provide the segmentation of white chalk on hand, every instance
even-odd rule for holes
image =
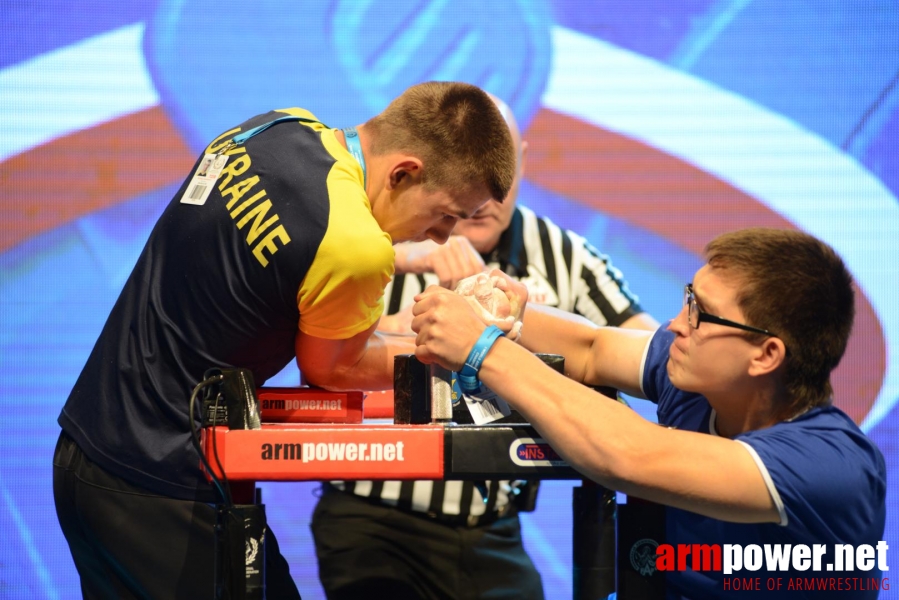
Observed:
[[[520,308],[517,301],[512,301],[501,287],[502,279],[496,276],[490,277],[482,273],[460,280],[456,287],[455,292],[465,297],[478,315],[488,323],[502,323],[507,326],[511,323],[511,330],[505,335],[516,342],[519,338],[522,325],[520,318]]]

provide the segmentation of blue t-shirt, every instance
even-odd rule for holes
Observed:
[[[764,429],[741,433],[734,439],[744,445],[756,461],[779,511],[782,522],[753,524],[731,523],[672,508],[667,508],[667,544],[738,544],[744,549],[754,543],[762,550],[762,567],[755,571],[743,570],[726,575],[721,570],[666,572],[669,598],[706,599],[746,594],[733,588],[735,583],[742,588],[748,581],[734,582],[734,578],[760,581],[760,595],[795,599],[809,597],[876,598],[883,578],[875,557],[872,570],[850,569],[827,571],[827,564],[837,564],[835,544],[850,544],[854,550],[864,543],[874,548],[883,537],[885,517],[885,465],[881,452],[840,409],[830,406],[812,409],[795,418]],[[642,380],[644,396],[657,404],[658,422],[665,426],[715,435],[715,412],[704,396],[675,389],[669,378],[666,367],[674,334],[661,329],[652,337],[644,360]],[[785,570],[769,569],[764,554],[773,544],[814,546],[824,544],[819,571],[794,569],[788,562]],[[809,586],[825,586],[826,590],[804,590]]]

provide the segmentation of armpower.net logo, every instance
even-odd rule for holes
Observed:
[[[750,545],[728,544],[658,544],[655,540],[643,539],[633,545],[630,552],[631,566],[642,575],[648,576],[656,572],[673,572],[691,570],[699,572],[719,572],[729,576],[721,579],[724,591],[770,591],[785,590],[808,591],[848,591],[890,590],[887,561],[888,543],[880,540],[876,545],[824,544],[803,545],[779,544]],[[867,577],[859,576],[859,572],[872,572],[878,576]],[[770,576],[778,572],[791,574],[783,577]],[[760,570],[766,576],[755,576]]]
[[[315,461],[320,462],[353,462],[357,461],[368,462],[386,462],[405,461],[403,440],[393,443],[361,443],[347,442],[265,443],[261,445],[261,452],[260,456],[262,460],[278,460],[299,461],[306,463]]]

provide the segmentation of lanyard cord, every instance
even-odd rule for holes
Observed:
[[[315,120],[296,116],[285,116],[256,127],[234,136],[227,146],[218,153],[222,153],[230,148],[244,143],[249,139],[276,124],[289,121],[296,121],[308,123],[321,123]],[[365,189],[367,178],[366,166],[360,140],[355,127],[348,127],[343,129],[348,149],[352,156],[357,160],[361,167],[363,174],[363,189]]]
[[[276,124],[288,121],[297,121],[309,123],[321,123],[318,121],[296,116],[285,116],[256,127],[234,136],[230,142],[236,145],[243,144],[249,139]]]
[[[347,127],[342,130],[344,133],[347,146],[349,151],[360,164],[363,174],[363,189],[366,189],[367,179],[366,166],[358,133],[355,127]]]

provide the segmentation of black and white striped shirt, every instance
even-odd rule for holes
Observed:
[[[618,326],[642,311],[635,296],[629,291],[620,271],[613,267],[608,257],[598,252],[582,237],[570,231],[563,230],[546,218],[539,218],[527,207],[517,206],[507,230],[503,233],[495,250],[483,258],[489,269],[497,268],[527,284],[529,292],[528,302],[548,305],[583,316],[599,325]],[[354,482],[332,482],[338,488],[403,509],[453,517],[478,516],[502,509],[510,502],[517,482],[501,481],[487,482],[488,498],[486,504],[472,482],[449,481],[358,481]],[[413,303],[414,296],[430,285],[440,283],[434,274],[414,275],[397,275],[385,291],[386,314],[393,314]]]

